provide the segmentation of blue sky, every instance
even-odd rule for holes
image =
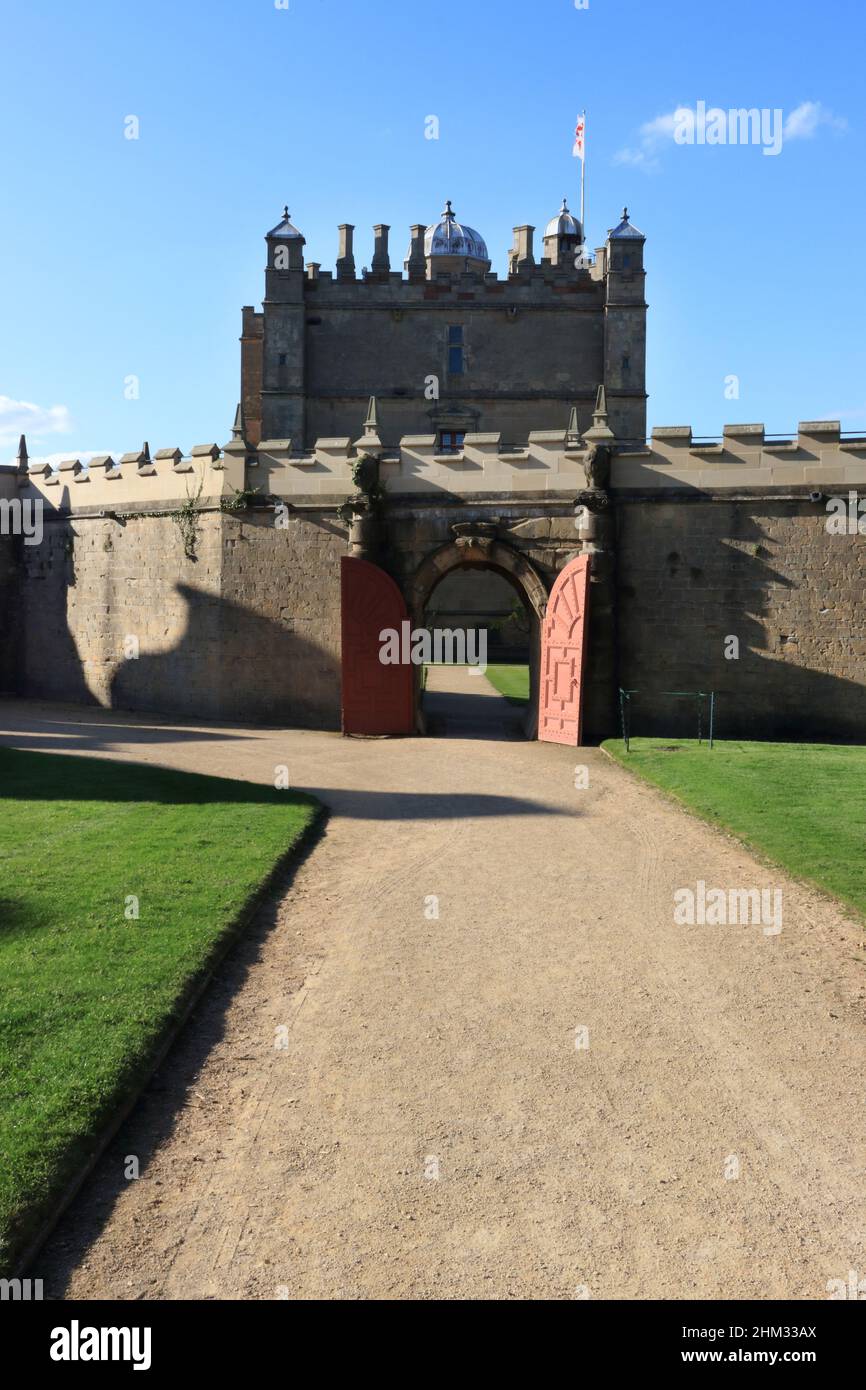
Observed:
[[[357,264],[370,263],[373,223],[391,223],[392,263],[400,263],[411,222],[435,220],[445,200],[487,239],[495,270],[504,275],[512,225],[528,221],[541,229],[566,194],[577,207],[579,163],[570,154],[576,113],[587,107],[587,225],[590,244],[599,245],[625,203],[647,237],[650,424],[691,424],[697,434],[717,434],[726,421],[760,421],[780,433],[803,419],[840,415],[845,429],[866,429],[864,95],[865,7],[850,0],[730,0],[716,5],[644,0],[532,0],[469,0],[464,4],[414,5],[401,0],[261,0],[43,0],[38,4],[4,6],[4,83],[0,91],[6,196],[0,227],[0,461],[11,457],[23,427],[33,455],[69,457],[85,453],[227,440],[238,395],[240,307],[262,298],[265,233],[286,203],[307,240],[306,258],[333,268],[339,222],[355,222]],[[673,140],[673,113],[703,101],[708,107],[782,110],[788,134],[775,157],[752,145],[682,145]],[[439,140],[425,139],[427,116],[439,117]],[[141,122],[137,141],[123,137],[130,114]],[[130,376],[139,379],[139,399],[127,399]]]

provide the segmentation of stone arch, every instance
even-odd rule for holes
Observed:
[[[453,569],[472,565],[496,570],[510,579],[526,599],[528,607],[538,620],[544,617],[548,596],[548,589],[542,577],[524,554],[506,543],[475,536],[466,536],[445,544],[422,561],[407,585],[406,598],[414,624],[420,623],[431,593],[441,579]]]
[[[437,584],[449,573],[458,568],[475,567],[495,570],[509,580],[525,603],[531,619],[530,648],[530,701],[524,726],[526,738],[537,738],[538,695],[541,625],[546,611],[548,591],[545,581],[524,554],[507,543],[479,534],[469,534],[445,544],[424,559],[406,585],[405,596],[413,626],[421,626],[429,599]],[[420,677],[416,682],[416,726],[421,733],[425,731],[420,702]]]

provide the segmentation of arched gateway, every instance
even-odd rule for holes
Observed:
[[[359,556],[343,557],[341,569],[342,637],[342,729],[348,735],[394,735],[426,732],[421,703],[421,667],[405,663],[391,664],[382,661],[383,632],[405,630],[407,648],[410,634],[422,631],[428,602],[437,586],[456,570],[489,569],[509,580],[530,617],[530,701],[523,727],[527,737],[574,745],[581,741],[581,712],[589,570],[588,555],[572,558],[556,578],[549,600],[546,583],[531,562],[514,547],[467,525],[466,533],[436,549],[422,561],[405,585],[405,598],[393,579],[378,566]]]
[[[458,570],[475,568],[491,570],[503,576],[514,588],[530,619],[529,644],[530,700],[523,731],[529,739],[535,737],[537,727],[540,659],[540,633],[548,598],[547,586],[539,573],[528,559],[514,547],[485,534],[481,528],[470,530],[467,525],[466,533],[441,546],[423,560],[407,585],[407,602],[414,626],[423,625],[425,612],[435,588],[449,575]],[[416,728],[424,733],[424,721],[419,698],[419,679],[415,676]]]

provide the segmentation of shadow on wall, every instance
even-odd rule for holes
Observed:
[[[633,735],[696,737],[697,719],[694,704],[652,696],[652,692],[676,690],[716,690],[716,736],[775,740],[863,742],[866,736],[866,647],[855,593],[866,577],[866,550],[841,550],[846,538],[826,537],[817,508],[805,500],[798,503],[766,501],[757,503],[676,502],[623,506],[619,542],[619,623],[621,647],[621,685],[648,693],[633,700],[631,725]],[[838,546],[838,570],[828,574],[825,544]],[[834,662],[846,670],[864,670],[864,682],[831,673]],[[726,660],[725,651],[732,637],[739,642],[739,658]],[[831,669],[814,669],[819,660]]]
[[[295,725],[299,727],[340,729],[340,669],[339,658],[280,623],[216,595],[182,584],[175,588],[187,604],[187,624],[179,643],[168,651],[141,655],[118,666],[111,680],[111,708],[149,710],[198,718]]]
[[[22,576],[19,598],[20,619],[15,643],[18,656],[10,688],[17,694],[87,706],[100,704],[87,682],[81,657],[69,623],[69,612],[78,584],[75,560],[75,531],[73,525],[45,525],[42,543],[32,549],[22,546],[19,552]],[[70,507],[69,488],[64,486],[56,506],[47,507],[50,516],[59,515]]]
[[[176,583],[172,594],[130,591],[130,604],[120,602],[111,582],[91,565],[93,542],[77,529],[75,516],[68,517],[69,493],[65,487],[52,514],[41,544],[28,550],[24,558],[15,662],[6,687],[13,694],[77,704],[191,717],[338,729],[340,725],[339,651],[331,652],[276,617],[265,616],[195,584]],[[182,634],[169,650],[140,654],[139,659],[124,658],[124,627],[135,636],[135,614],[143,626],[160,622],[165,608],[171,608],[174,628],[182,626]],[[174,594],[184,601],[181,615]]]

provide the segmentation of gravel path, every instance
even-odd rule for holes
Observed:
[[[329,825],[285,892],[226,965],[177,1047],[33,1269],[52,1295],[79,1298],[827,1298],[827,1280],[866,1275],[866,1200],[863,1085],[866,1074],[866,977],[859,932],[838,909],[680,811],[593,750],[482,739],[345,740],[325,733],[182,727],[127,716],[7,703],[0,706],[0,740],[21,747],[80,751],[270,782],[278,762],[333,809]],[[757,926],[675,926],[672,893],[701,879],[713,886],[783,888],[784,930],[773,937]],[[123,1179],[126,1154],[140,1156],[140,1180]],[[589,788],[575,788],[575,764],[587,765]]]

